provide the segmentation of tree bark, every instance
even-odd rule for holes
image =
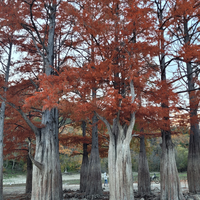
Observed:
[[[27,167],[26,182],[26,194],[29,193],[33,192],[32,191],[32,168],[33,168],[31,159],[30,158],[28,154],[27,156]]]
[[[119,119],[119,111],[117,117],[117,118],[114,119],[112,128],[108,121],[103,117],[98,114],[97,114],[100,119],[106,124],[110,138],[109,144],[108,159],[109,176],[110,196],[109,200],[134,200],[133,183],[132,170],[132,166],[130,148],[130,144],[132,137],[132,133],[135,122],[135,112],[132,112],[130,122],[128,127],[126,124],[122,127],[120,124]],[[132,98],[132,103],[134,102],[135,98],[135,93],[134,89],[133,80],[131,80],[130,83],[130,90]]]
[[[15,159],[12,159],[12,164],[13,162],[12,167],[12,173],[14,173],[14,170],[13,172],[15,165]]]
[[[175,158],[174,144],[172,142],[171,137],[171,133],[169,119],[169,104],[168,95],[166,92],[166,97],[163,97],[163,101],[161,101],[161,106],[163,110],[163,113],[167,113],[163,116],[163,123],[165,128],[161,130],[162,134],[162,145],[161,143],[162,151],[160,167],[161,187],[161,200],[170,200],[168,199],[184,200],[184,199],[180,185],[180,181],[178,175]],[[157,5],[160,27],[160,49],[162,52],[160,55],[160,62],[161,80],[163,84],[167,84],[166,81],[167,80],[166,75],[165,51],[165,42],[163,24],[164,23],[163,16],[164,8],[163,8],[161,3]]]
[[[198,107],[198,103],[199,103],[196,95],[195,86],[195,81],[194,74],[191,62],[187,62],[189,63],[186,63],[187,69],[187,78],[188,82],[187,83],[188,87],[190,112],[190,136],[189,147],[188,158],[187,175],[189,190],[190,193],[199,193],[200,191],[200,164],[199,166],[200,160],[200,136],[199,131],[200,133],[198,122],[198,117],[197,113]],[[190,45],[190,39],[188,27],[188,22],[186,18],[184,18],[184,42],[186,45]]]
[[[99,152],[98,141],[98,133],[97,124],[98,120],[96,115],[95,113],[92,119],[92,126],[93,124],[92,131],[92,146],[91,153],[89,158],[88,173],[87,181],[86,194],[89,195],[99,194],[100,195],[102,194],[102,190],[101,173],[101,168]]]
[[[3,134],[4,130],[4,126],[5,110],[6,106],[5,101],[2,101],[1,105],[0,118],[0,200],[3,200],[3,139],[4,135]],[[8,85],[9,75],[11,59],[12,49],[12,47],[13,45],[11,41],[8,46],[9,50],[8,56],[8,60],[7,62],[5,74],[4,93],[4,97],[6,100],[6,93],[8,89]]]
[[[5,102],[2,102],[1,106],[0,121],[0,200],[3,200],[3,137],[4,123],[5,107]]]
[[[176,165],[175,154],[174,145],[172,142],[171,137],[171,133],[168,131],[162,131],[162,142],[161,146],[162,150],[161,163],[160,167],[161,187],[161,200],[168,200],[170,199],[183,200],[185,199],[182,193],[181,186],[180,182]]]
[[[85,192],[86,190],[87,184],[88,168],[88,163],[89,163],[88,159],[87,144],[84,143],[83,146],[83,155],[81,168],[80,173],[80,190],[81,192]],[[86,134],[86,122],[84,121],[82,121],[82,131],[84,137]]]
[[[36,143],[35,160],[43,165],[41,170],[35,164],[33,167],[33,174],[32,189],[32,193],[31,200],[63,200],[62,185],[62,180],[60,164],[59,157],[59,152],[58,129],[58,112],[57,108],[53,108],[53,109],[45,111],[42,117],[42,124],[46,126],[41,129],[40,134],[36,135]]]
[[[146,156],[145,144],[144,139],[144,135],[140,136],[140,149],[139,158],[138,175],[138,195],[142,197],[145,196],[149,196],[151,192],[150,179],[149,169],[148,162]]]
[[[109,147],[108,158],[109,176],[110,196],[109,200],[133,200],[134,198],[133,188],[132,171],[132,167],[130,149],[130,143],[132,136],[132,129],[127,130],[126,128],[122,128],[119,124],[116,118],[115,120],[114,118],[112,131],[109,131],[110,137]]]
[[[193,128],[196,129],[192,131],[193,127],[191,127],[190,139],[189,144],[188,162],[187,171],[187,177],[189,189],[190,194],[191,193],[195,193],[195,194],[200,192],[200,155],[200,145],[198,132],[196,131],[199,128]]]
[[[62,183],[62,179],[60,166],[59,155],[58,127],[58,108],[51,108],[43,111],[42,118],[42,124],[44,127],[37,131],[26,117],[22,115],[32,129],[35,133],[36,137],[36,144],[35,159],[33,159],[33,172],[32,189],[32,193],[31,200],[63,200]],[[54,40],[56,20],[56,9],[58,5],[55,1],[51,1],[44,6],[47,10],[48,16],[47,24],[48,28],[48,39],[47,48],[41,39],[34,21],[32,10],[34,6],[35,0],[31,3],[27,3],[30,7],[30,16],[32,24],[38,38],[37,40],[33,35],[35,34],[31,34],[33,42],[35,46],[38,51],[38,54],[42,57],[45,69],[43,70],[48,77],[54,74]],[[29,33],[34,31],[31,29],[29,29],[30,25],[22,25]],[[41,45],[42,47],[42,51],[40,51]],[[40,42],[38,47],[37,42]]]
[[[188,158],[187,175],[189,190],[190,193],[199,193],[200,191],[200,164],[199,166],[200,160],[200,141],[199,132],[198,117],[197,113],[198,105],[197,95],[196,97],[196,92],[192,90],[195,88],[194,85],[194,80],[193,76],[191,63],[187,63],[188,83],[189,94],[190,114],[190,136],[189,147]]]

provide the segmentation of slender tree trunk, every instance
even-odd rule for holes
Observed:
[[[110,200],[133,200],[134,198],[133,188],[132,171],[132,167],[130,149],[130,143],[131,139],[132,131],[128,131],[124,129],[118,124],[117,119],[114,119],[113,128],[112,127],[112,132],[109,132],[110,136],[109,148],[108,157],[109,177],[110,195]]]
[[[26,193],[31,193],[32,189],[32,168],[33,168],[31,159],[30,158],[28,154],[27,157],[27,167],[26,182]]]
[[[13,162],[12,167],[12,173],[15,173],[13,172],[15,165],[15,159],[13,159],[12,162]]]
[[[84,143],[83,146],[83,155],[81,168],[80,173],[80,190],[81,192],[85,192],[86,190],[87,184],[88,168],[88,163],[89,163],[88,159],[87,144]],[[86,134],[86,122],[84,121],[82,121],[82,128],[83,136],[87,135]]]
[[[162,150],[161,163],[160,167],[161,185],[161,200],[183,200],[185,199],[182,193],[181,186],[180,182],[176,165],[175,154],[174,145],[172,142],[171,137],[171,133],[167,131],[162,131],[162,145],[161,143]]]
[[[8,165],[8,159],[6,159],[6,165],[4,165],[4,168],[7,169]]]
[[[4,123],[5,107],[5,102],[2,102],[1,106],[0,121],[0,200],[3,200],[3,137]]]
[[[0,200],[3,200],[3,140],[4,124],[5,112],[6,104],[5,106],[5,101],[2,101],[1,105],[0,118]],[[4,98],[6,98],[6,93],[8,89],[8,85],[9,75],[11,59],[12,51],[12,46],[13,46],[12,42],[10,42],[9,47],[8,59],[6,67],[5,76],[4,94]]]
[[[144,135],[140,136],[140,149],[139,158],[138,175],[138,195],[141,196],[141,197],[150,195],[151,191],[150,182],[150,178],[148,162],[146,156],[145,144],[144,139]]]
[[[88,173],[87,183],[86,192],[87,195],[102,194],[102,190],[101,173],[101,168],[99,152],[98,143],[98,135],[97,124],[98,120],[96,114],[93,115],[92,122],[93,125],[92,130],[92,146],[91,153],[89,158]]]

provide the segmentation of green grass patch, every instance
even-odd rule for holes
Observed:
[[[11,187],[21,186],[25,186],[27,184],[23,183],[25,184],[20,183],[22,184],[11,184],[13,185],[8,184],[4,184],[3,187],[6,186],[6,187],[10,187],[13,188]]]
[[[80,184],[80,180],[76,180],[78,179],[74,180],[67,180],[63,181],[63,184],[73,185],[76,184]]]
[[[6,179],[13,178],[17,177],[17,174],[10,174],[4,173],[3,175],[3,179]]]
[[[179,173],[179,179],[182,180],[187,180],[187,172],[182,172],[184,173]]]
[[[9,172],[4,172],[3,175],[3,179],[15,178],[20,175],[22,175],[26,176],[26,173],[20,172],[13,173]]]

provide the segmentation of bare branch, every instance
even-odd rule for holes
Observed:
[[[30,82],[35,86],[36,90],[37,92],[39,87],[31,78],[30,79],[29,77]]]
[[[4,97],[3,98],[1,94],[0,96],[0,100],[1,98],[4,102],[5,100],[5,103],[9,105],[19,112],[29,126],[36,135],[39,135],[39,131],[40,132],[38,128],[34,125],[26,115],[21,109],[22,108],[18,107],[12,103],[7,101],[6,100]]]
[[[105,118],[101,116],[96,112],[95,112],[99,119],[103,121],[105,124],[110,134],[111,132],[112,134],[112,130],[111,127],[109,123]]]
[[[33,164],[41,170],[43,169],[43,164],[42,164],[35,160],[31,154],[31,140],[28,136],[28,144],[29,142],[28,146],[28,150],[29,156]]]
[[[176,91],[177,94],[182,93],[189,92],[193,91],[200,90],[200,86],[199,88],[197,88],[190,90],[185,90],[177,92]]]

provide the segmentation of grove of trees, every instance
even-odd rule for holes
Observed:
[[[101,0],[1,0],[0,4],[0,98],[1,105],[0,116],[0,200],[3,200],[3,158],[12,151],[16,151],[27,156],[27,151],[30,159],[28,166],[31,170],[30,160],[33,165],[32,180],[31,195],[31,200],[63,200],[63,195],[59,148],[61,144],[70,148],[79,145],[80,152],[73,152],[83,156],[81,171],[80,190],[88,195],[102,195],[102,189],[100,155],[105,156],[108,150],[108,161],[110,200],[134,200],[132,172],[132,164],[130,146],[134,145],[133,138],[140,138],[140,147],[138,173],[139,188],[138,193],[142,196],[150,194],[149,167],[146,154],[145,139],[161,137],[161,152],[160,166],[161,188],[160,200],[183,200],[175,157],[175,145],[171,138],[178,134],[181,138],[181,128],[189,127],[190,134],[187,173],[189,192],[196,194],[200,192],[200,140],[198,111],[200,95],[199,77],[200,47],[200,1],[194,0]],[[81,133],[62,134],[66,124],[72,124],[79,129]],[[179,146],[179,152],[184,151]],[[63,148],[62,154],[66,153]]]

